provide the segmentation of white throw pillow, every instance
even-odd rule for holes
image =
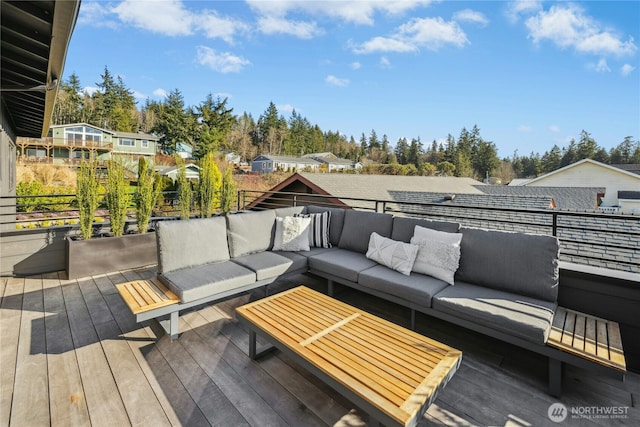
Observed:
[[[380,264],[397,271],[405,275],[409,275],[417,255],[419,247],[417,245],[396,241],[382,236],[375,232],[373,232],[370,237],[368,249],[366,257]]]
[[[462,238],[462,233],[448,233],[419,226],[415,226],[414,234],[410,241],[413,244],[419,245],[420,248],[413,267],[413,271],[431,276],[444,281],[451,285],[454,285],[454,276],[459,266],[460,254],[460,245]]]
[[[288,216],[286,217],[276,217],[276,229],[273,248],[274,251],[309,251],[309,230],[311,219],[309,218]]]

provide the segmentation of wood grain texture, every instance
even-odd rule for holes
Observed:
[[[115,285],[118,291],[126,303],[133,314],[137,314],[158,308],[178,303],[180,300],[175,294],[155,278],[150,279],[139,279]]]
[[[322,372],[362,399],[371,404],[399,425],[407,425],[414,421],[434,399],[442,384],[448,380],[458,367],[461,359],[461,352],[305,287],[301,286],[274,296],[237,308],[237,313],[257,328],[285,345],[294,353],[310,362]]]
[[[552,323],[552,328],[547,343],[549,345],[622,372],[626,372],[626,365],[620,332],[618,323],[562,307],[558,307]]]

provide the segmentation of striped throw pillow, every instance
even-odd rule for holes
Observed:
[[[332,247],[329,236],[329,230],[331,214],[330,210],[322,213],[302,214],[296,214],[293,216],[306,217],[311,218],[311,223],[309,229],[309,247],[328,248]]]

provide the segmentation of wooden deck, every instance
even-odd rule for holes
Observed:
[[[244,426],[366,426],[367,415],[277,351],[253,362],[248,356],[248,334],[234,316],[234,308],[262,296],[260,291],[185,313],[180,317],[182,336],[174,342],[163,336],[154,321],[139,326],[115,288],[117,284],[154,276],[154,270],[124,272],[69,281],[61,280],[57,274],[25,278],[0,278],[0,426],[164,426]],[[559,401],[546,394],[547,361],[544,357],[422,315],[417,315],[417,331],[463,351],[464,357],[461,367],[420,422],[420,426],[507,426],[541,426],[548,425],[581,426],[640,425],[640,376],[631,372],[624,383],[575,368],[567,367],[561,402],[570,410],[595,414],[586,418],[574,418],[571,414],[560,424],[552,423],[547,415],[550,406]],[[408,326],[409,312],[405,309],[346,288],[336,294],[339,299],[404,326]],[[327,284],[313,276],[301,275],[292,280],[277,283],[280,290],[303,284],[324,292]],[[606,416],[614,410],[619,418]]]

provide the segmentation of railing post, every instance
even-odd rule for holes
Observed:
[[[297,195],[294,195],[293,198],[293,205],[294,207],[297,206]]]
[[[555,237],[557,237],[557,213],[555,212],[553,213],[552,214],[552,235]]]

